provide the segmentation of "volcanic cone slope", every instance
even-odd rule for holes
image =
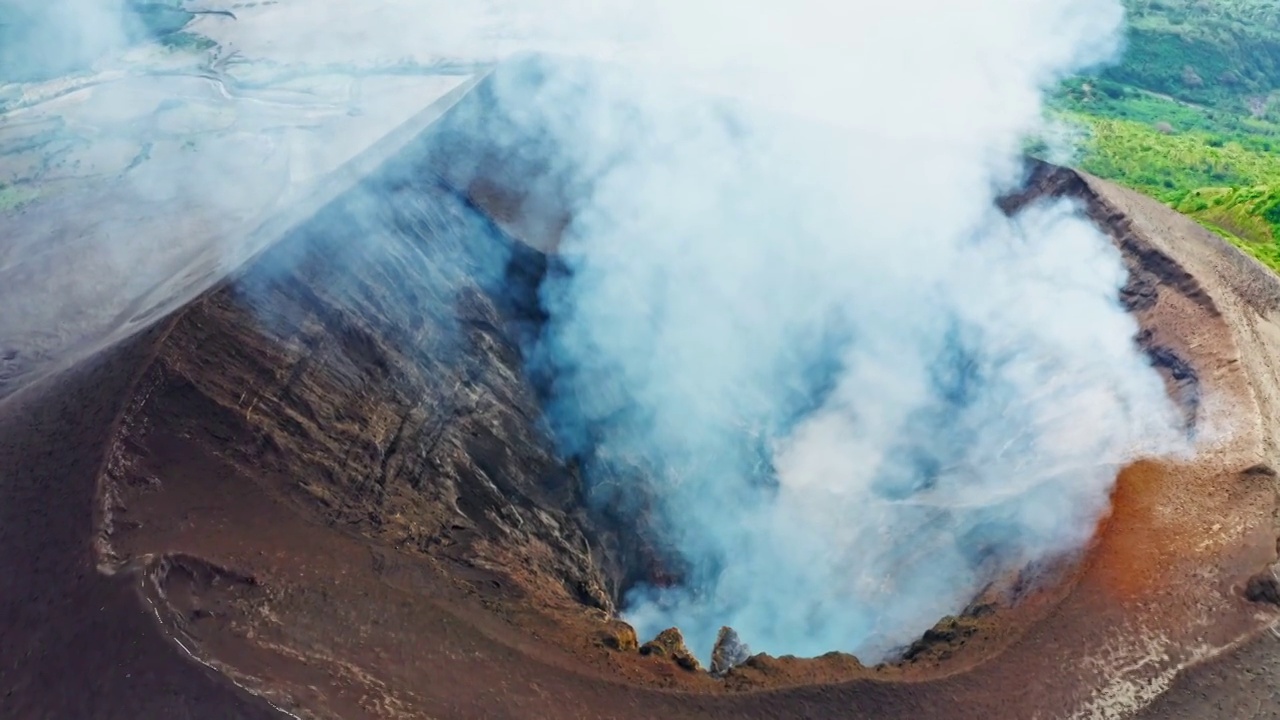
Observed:
[[[541,419],[539,388],[523,367],[522,348],[541,320],[536,291],[555,244],[554,186],[532,205],[519,202],[533,161],[439,140],[430,128],[419,141],[284,238],[225,283],[103,357],[5,402],[1,539],[17,570],[3,593],[5,649],[26,659],[0,674],[3,689],[24,717],[88,716],[68,703],[92,702],[100,718],[183,712],[192,717],[260,717],[279,707],[301,717],[611,717],[1088,717],[1191,716],[1209,699],[1270,698],[1272,680],[1234,675],[1277,616],[1265,582],[1276,559],[1274,420],[1280,413],[1275,357],[1280,289],[1273,277],[1217,238],[1154,202],[1069,170],[1034,164],[1024,193],[1005,199],[1009,213],[1041,197],[1072,197],[1123,252],[1131,276],[1122,298],[1141,324],[1140,341],[1187,419],[1200,451],[1187,463],[1134,463],[1118,477],[1111,513],[1084,554],[1047,573],[1012,578],[926,634],[897,664],[869,667],[838,653],[811,660],[755,656],[715,678],[661,653],[646,653],[613,615],[628,583],[663,572],[642,510],[607,512],[588,506],[579,468],[558,455]],[[119,693],[135,681],[150,693]]]

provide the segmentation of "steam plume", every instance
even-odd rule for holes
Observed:
[[[839,4],[824,2],[661,2],[620,33],[612,58],[629,72],[560,70],[532,85],[517,77],[495,81],[508,112],[538,125],[559,149],[547,173],[563,177],[573,218],[558,247],[565,272],[546,282],[543,299],[551,318],[536,356],[555,376],[551,413],[567,451],[587,455],[597,500],[651,508],[683,580],[673,588],[639,586],[628,596],[627,615],[644,635],[677,624],[705,654],[722,624],[733,625],[755,649],[810,656],[838,648],[878,661],[966,603],[996,575],[1080,549],[1094,529],[1119,466],[1141,454],[1165,452],[1177,444],[1176,417],[1158,376],[1133,343],[1137,325],[1116,300],[1125,275],[1118,251],[1067,202],[1038,206],[1010,219],[995,209],[994,199],[1018,180],[1020,142],[1041,122],[1040,93],[1063,75],[1110,57],[1123,13],[1113,0],[983,0],[977,3]],[[617,2],[594,28],[616,29],[635,7]],[[715,90],[715,99],[679,88]]]
[[[517,49],[553,50],[613,62],[613,70],[586,70],[569,64],[535,82],[517,73],[493,83],[504,113],[540,127],[556,150],[544,172],[558,179],[573,219],[559,243],[562,272],[543,286],[549,322],[533,356],[555,378],[549,413],[566,451],[585,455],[595,500],[651,509],[683,581],[674,588],[634,588],[625,611],[643,635],[678,624],[705,655],[721,624],[733,625],[756,650],[809,655],[840,648],[876,661],[964,603],[993,575],[1081,548],[1103,510],[1118,467],[1135,456],[1166,451],[1177,443],[1176,418],[1158,377],[1132,342],[1137,328],[1115,299],[1125,276],[1117,250],[1068,204],[1048,204],[1007,219],[992,201],[1019,178],[1019,143],[1040,124],[1040,93],[1063,76],[1113,55],[1123,14],[1118,0],[919,0],[903,3],[815,0],[573,0],[483,3],[483,10],[434,13],[452,2],[382,2],[375,27],[359,25],[365,3],[328,3],[310,47],[320,55],[354,53],[350,45],[412,47],[414,37],[444,39],[457,60],[487,59]],[[38,60],[49,73],[62,61]]]
[[[166,2],[143,3],[130,0],[6,0],[0,7],[0,83],[39,81],[86,69],[103,56],[156,33],[172,32],[182,27],[192,15],[179,8],[180,3]]]

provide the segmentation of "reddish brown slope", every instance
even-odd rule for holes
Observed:
[[[104,458],[114,424],[129,396],[132,382],[163,329],[155,329],[75,370],[7,401],[0,409],[0,543],[5,577],[0,590],[0,716],[17,719],[118,718],[190,718],[263,720],[278,716],[211,671],[184,660],[140,600],[135,579],[128,575],[109,577],[99,574],[90,540],[94,509],[94,479]]]
[[[196,304],[175,323],[135,397],[108,480],[116,507],[110,539],[116,563],[178,551],[224,571],[225,582],[198,581],[189,569],[163,582],[167,625],[199,652],[283,705],[339,717],[541,717],[572,704],[574,717],[653,717],[665,714],[800,717],[823,705],[860,716],[972,717],[1128,713],[1158,695],[1181,667],[1228,647],[1274,616],[1240,597],[1238,586],[1275,557],[1274,478],[1244,471],[1266,460],[1267,427],[1253,422],[1220,433],[1220,423],[1256,401],[1232,314],[1271,302],[1264,296],[1245,296],[1208,272],[1196,276],[1086,183],[1069,172],[1048,171],[1035,179],[1034,193],[1078,196],[1131,258],[1134,279],[1127,291],[1176,393],[1211,441],[1196,462],[1179,466],[1140,464],[1121,475],[1114,513],[1087,557],[1057,590],[1004,611],[942,663],[868,671],[829,660],[746,668],[725,686],[662,661],[594,646],[603,616],[578,589],[612,583],[580,549],[597,530],[574,509],[576,476],[549,458],[543,438],[520,427],[535,413],[504,327],[514,320],[508,298],[484,289],[465,273],[444,277],[440,268],[471,267],[446,253],[458,240],[449,230],[414,217],[440,218],[451,202],[396,213],[391,225],[412,230],[348,256],[340,248],[369,233],[350,220],[325,219],[323,232],[300,232],[236,283]],[[428,183],[402,196],[419,201],[443,190]],[[657,694],[643,686],[677,688],[681,695]],[[414,286],[424,301],[394,295]],[[725,695],[727,688],[758,690],[750,696]],[[420,282],[386,282],[394,271]],[[822,684],[758,694],[763,688]],[[462,350],[445,353],[444,336]]]
[[[406,155],[375,178],[378,223],[365,226],[346,213],[370,197],[352,194],[304,225],[234,281],[87,367],[9,398],[0,407],[0,551],[13,561],[12,582],[0,587],[0,692],[13,717],[264,717],[269,709],[227,678],[300,715],[355,718],[930,717],[1126,717],[1174,687],[1151,711],[1177,717],[1236,702],[1233,671],[1265,645],[1232,648],[1275,620],[1275,609],[1243,600],[1243,582],[1275,559],[1275,429],[1279,382],[1272,359],[1280,343],[1276,281],[1220,242],[1151,202],[1065,170],[1040,169],[1027,196],[1075,196],[1125,251],[1133,278],[1124,295],[1146,330],[1143,338],[1205,442],[1196,461],[1178,465],[1139,464],[1124,472],[1097,542],[1059,584],[985,620],[979,631],[908,668],[864,669],[840,657],[810,662],[759,662],[723,682],[598,642],[610,604],[627,572],[646,566],[647,550],[582,511],[578,474],[555,458],[539,425],[535,394],[521,370],[516,337],[536,315],[511,283],[536,272],[540,256],[496,232],[432,178],[433,161]],[[221,671],[214,674],[185,655],[186,649]],[[475,199],[508,197],[490,187]]]

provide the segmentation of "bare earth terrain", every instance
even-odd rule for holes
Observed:
[[[616,619],[620,595],[635,581],[661,581],[664,571],[636,513],[587,511],[580,468],[556,454],[541,417],[541,386],[524,368],[523,343],[544,319],[535,297],[566,217],[524,211],[537,158],[448,132],[487,115],[480,59],[433,27],[413,28],[402,47],[368,43],[371,31],[402,14],[336,2],[328,14],[305,2],[211,3],[231,14],[202,15],[191,28],[217,42],[206,52],[141,48],[71,79],[0,87],[0,191],[5,233],[0,259],[0,485],[0,716],[16,718],[1047,718],[1280,718],[1280,503],[1280,280],[1193,222],[1146,198],[1073,171],[1037,164],[1007,212],[1044,198],[1071,197],[1122,250],[1131,275],[1121,297],[1143,328],[1138,338],[1184,415],[1199,452],[1184,463],[1135,462],[1118,476],[1110,513],[1082,555],[1004,579],[922,637],[898,663],[866,667],[846,653],[807,659],[759,655],[715,678],[676,643],[657,648]],[[437,16],[502,37],[490,19],[438,3]]]
[[[720,678],[686,667],[678,651],[640,653],[634,636],[612,618],[622,588],[658,571],[634,519],[584,511],[579,470],[557,457],[539,421],[538,389],[522,371],[519,339],[540,321],[533,293],[547,265],[545,237],[522,242],[517,168],[469,163],[442,149],[430,120],[449,110],[455,95],[357,159],[341,177],[259,225],[262,251],[229,279],[193,260],[144,294],[144,304],[58,338],[81,353],[53,352],[17,332],[5,334],[5,357],[15,368],[0,404],[0,538],[9,580],[0,587],[0,687],[7,716],[20,718],[257,717],[393,718],[1178,717],[1280,717],[1273,670],[1280,592],[1270,568],[1277,558],[1276,436],[1280,283],[1218,239],[1157,203],[1071,171],[1037,165],[1023,195],[1006,200],[1009,212],[1047,195],[1073,197],[1124,252],[1131,275],[1122,297],[1144,328],[1140,340],[1182,408],[1201,451],[1185,464],[1136,463],[1118,477],[1112,508],[1088,551],[1032,583],[1013,577],[928,633],[899,664],[868,667],[841,653],[810,660],[757,656]],[[41,228],[58,200],[17,217],[18,231]],[[28,286],[4,285],[6,300],[31,298]],[[488,167],[484,179],[457,168]]]

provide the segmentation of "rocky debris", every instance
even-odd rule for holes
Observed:
[[[638,638],[634,628],[627,623],[620,620],[613,620],[608,625],[603,634],[603,642],[609,648],[623,652],[636,652],[639,648]]]
[[[868,669],[854,656],[848,653],[833,651],[815,658],[800,658],[790,655],[775,657],[765,653],[751,655],[721,675],[725,689],[741,692],[781,685],[823,683],[867,676]]]
[[[982,628],[978,617],[971,616],[946,616],[924,633],[921,638],[910,645],[902,654],[902,661],[912,663],[925,659],[944,660],[948,658]]]
[[[671,659],[679,666],[690,671],[696,671],[701,669],[701,665],[697,659],[688,649],[682,634],[678,628],[673,627],[660,632],[655,638],[641,646],[639,650],[641,655],[654,656]]]
[[[612,612],[614,608],[612,600],[608,593],[597,578],[589,576],[573,582],[574,597],[585,606],[598,609],[607,612]]]
[[[746,661],[751,656],[749,646],[742,642],[736,631],[727,626],[720,628],[712,654],[710,673],[715,676],[721,676],[734,667]]]
[[[1156,305],[1158,298],[1158,286],[1149,274],[1131,274],[1127,282],[1120,290],[1120,298],[1123,305],[1130,312],[1150,309]]]
[[[143,592],[157,617],[187,641],[197,643],[202,632],[215,630],[203,624],[210,621],[223,630],[233,625],[249,626],[249,618],[263,611],[268,590],[255,575],[232,569],[186,553],[172,553],[146,559],[140,566],[147,581],[143,587]]]
[[[780,659],[765,653],[750,656],[741,663],[730,669],[726,676],[730,686],[739,689],[745,689],[755,686],[765,685],[770,678],[784,674],[788,662],[795,659],[790,656]]]
[[[1244,597],[1251,602],[1268,604],[1280,606],[1280,582],[1273,568],[1269,568],[1249,578],[1244,589]]]
[[[561,461],[540,417],[539,401],[522,368],[521,350],[509,330],[524,303],[502,279],[514,261],[529,261],[528,253],[421,169],[393,166],[298,227],[233,281],[190,306],[176,322],[146,374],[147,392],[135,414],[140,421],[179,429],[318,521],[405,551],[445,559],[461,567],[510,567],[513,583],[527,592],[548,594],[612,613],[614,583],[600,573],[591,523],[581,510],[581,479]],[[367,205],[369,196],[389,198],[376,212]],[[118,443],[129,455],[134,445],[123,434]]]
[[[845,672],[850,673],[864,669],[865,667],[857,657],[848,653],[836,651],[832,651],[819,656],[816,661],[829,667],[836,667]]]
[[[1125,256],[1131,274],[1149,274],[1154,279],[1149,281],[1159,287],[1167,288],[1184,296],[1203,308],[1214,317],[1220,316],[1220,312],[1211,298],[1197,279],[1193,276],[1177,261],[1134,235],[1127,219],[1110,218],[1104,219],[1093,217],[1104,227],[1111,227],[1118,238],[1118,243]]]
[[[1241,475],[1252,478],[1273,478],[1277,477],[1277,471],[1265,463],[1260,463],[1249,467],[1242,471]]]
[[[1122,300],[1131,311],[1145,310],[1154,305],[1159,288],[1166,288],[1184,296],[1201,307],[1214,317],[1220,316],[1220,311],[1201,283],[1178,261],[1154,246],[1134,230],[1132,220],[1123,213],[1102,200],[1078,172],[1034,159],[1027,159],[1028,176],[1021,189],[1000,199],[997,204],[1003,212],[1011,216],[1046,198],[1074,198],[1080,200],[1088,217],[1102,230],[1111,236],[1124,255],[1130,276],[1121,293]]]
[[[1022,190],[1001,199],[998,206],[1007,214],[1014,215],[1031,205],[1048,197],[1069,197],[1081,200],[1087,215],[1096,225],[1110,236],[1124,255],[1128,276],[1120,294],[1121,301],[1130,312],[1141,314],[1154,308],[1162,291],[1172,292],[1183,296],[1200,307],[1211,317],[1221,317],[1221,312],[1200,282],[1179,262],[1142,237],[1134,230],[1132,221],[1121,212],[1101,201],[1078,173],[1032,159],[1028,164],[1028,179]],[[1190,362],[1166,343],[1158,343],[1150,327],[1143,322],[1144,329],[1135,339],[1169,386],[1171,396],[1183,411],[1188,427],[1195,425],[1200,407],[1199,378]],[[1272,297],[1268,296],[1257,304],[1263,308],[1269,308]],[[1254,284],[1275,285],[1268,281]],[[1248,268],[1249,273],[1262,268]]]
[[[1172,348],[1158,343],[1154,334],[1149,328],[1140,332],[1134,340],[1147,356],[1153,366],[1165,381],[1171,397],[1182,410],[1188,429],[1194,425],[1199,413],[1201,401],[1199,376],[1190,362]]]

